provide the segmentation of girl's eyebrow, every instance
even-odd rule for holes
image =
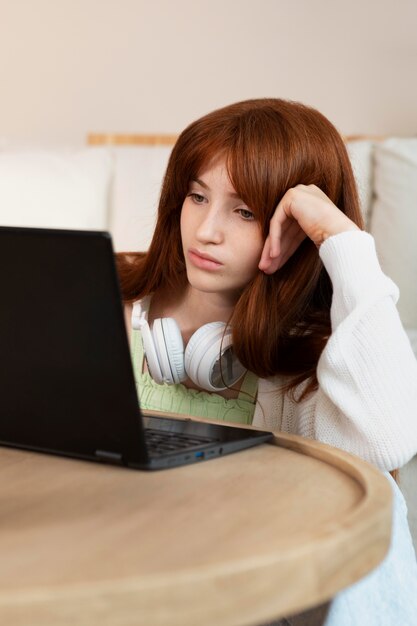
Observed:
[[[210,191],[210,187],[202,180],[197,178],[193,179],[189,182],[195,182],[205,189]],[[231,197],[238,199],[241,199],[239,194],[235,192],[230,192],[228,195]]]
[[[202,180],[197,178],[193,179],[192,178],[191,182],[195,182],[197,183],[204,188],[208,190],[210,189],[208,185]]]

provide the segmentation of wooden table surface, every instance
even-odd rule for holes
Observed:
[[[330,447],[291,435],[277,434],[273,443],[194,465],[155,472],[144,472],[0,447],[0,623],[10,626],[119,625],[152,626],[257,625],[320,603],[367,573],[382,560],[389,546],[391,522],[391,488],[383,475],[357,458]]]

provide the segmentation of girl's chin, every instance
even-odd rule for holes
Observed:
[[[235,304],[239,298],[244,288],[237,288],[233,286],[224,285],[218,284],[222,282],[218,280],[209,281],[197,280],[194,277],[188,277],[189,286],[196,292],[200,292],[202,294],[212,295],[224,298],[226,302]]]

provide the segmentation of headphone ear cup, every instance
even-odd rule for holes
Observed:
[[[234,384],[239,380],[246,370],[233,355],[232,348],[232,331],[230,327],[225,330],[226,324],[222,322],[213,322],[198,329],[193,335],[187,345],[184,356],[185,368],[188,375],[195,384],[208,391],[221,391]],[[224,365],[220,370],[220,363],[224,357],[228,369],[225,372]]]
[[[148,323],[145,319],[141,321],[140,329],[145,356],[150,374],[154,381],[161,385],[164,382],[162,370],[161,369],[157,352],[154,342],[153,335]]]
[[[158,359],[162,373],[163,381],[169,384],[176,384],[186,379],[187,377],[184,365],[184,346],[181,333],[177,324],[173,318],[160,318],[154,320],[152,330],[155,348],[158,356]]]
[[[184,381],[187,377],[184,364],[184,345],[181,332],[176,322],[173,318],[163,318],[161,321],[161,325],[163,332],[165,345],[170,368],[173,380],[175,384]]]

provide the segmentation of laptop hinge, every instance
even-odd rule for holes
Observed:
[[[118,464],[122,464],[122,455],[118,453],[106,451],[104,450],[95,450],[95,455],[100,459],[106,462],[111,463]]]

